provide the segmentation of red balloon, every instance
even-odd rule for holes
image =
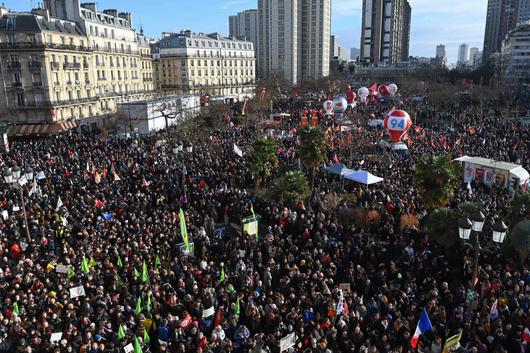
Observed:
[[[382,85],[380,85],[378,89],[379,94],[384,97],[388,96],[389,92],[388,91],[388,86],[384,84]]]
[[[412,124],[412,120],[407,112],[400,110],[394,110],[388,113],[384,121],[384,126],[388,131],[390,135],[390,139],[392,143],[401,142],[402,137],[406,136]]]

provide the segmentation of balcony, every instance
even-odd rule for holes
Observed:
[[[33,87],[40,88],[44,87],[43,86],[43,83],[41,82],[33,82]]]
[[[40,69],[42,67],[42,63],[39,61],[30,61],[28,64],[29,69]]]
[[[58,70],[60,68],[60,64],[57,62],[53,62],[54,61],[50,62],[50,63],[52,70]]]
[[[21,88],[23,87],[23,83],[21,82],[14,82],[13,81],[12,86],[16,88]]]
[[[72,85],[72,81],[67,81],[66,84],[68,85]]]
[[[12,61],[8,62],[8,68],[11,69],[20,69],[21,67],[21,63],[18,61]]]
[[[91,82],[90,80],[85,80],[85,84],[89,85]]]
[[[36,42],[19,42],[15,43],[0,43],[0,50],[28,49],[51,49],[64,50],[86,52],[91,52],[94,50],[89,47],[71,45],[59,44],[48,43]]]
[[[70,69],[79,69],[81,68],[81,64],[79,63],[69,63],[67,62],[63,64],[63,69],[67,70]]]
[[[89,67],[89,65],[86,61],[85,63],[84,61],[83,66],[84,69],[88,69]]]

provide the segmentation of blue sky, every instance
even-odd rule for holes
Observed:
[[[410,54],[416,56],[434,56],[436,44],[445,44],[450,62],[455,62],[459,43],[467,43],[471,47],[475,46],[482,49],[487,5],[487,0],[409,0],[412,7],[411,43]],[[157,39],[162,31],[179,31],[185,27],[197,32],[219,32],[226,35],[228,31],[228,16],[242,10],[256,7],[257,0],[114,0],[97,0],[99,9],[113,8],[133,12],[133,23],[136,28],[141,24],[148,35]],[[339,35],[342,48],[359,47],[362,0],[332,0],[333,5],[332,16],[332,33]],[[41,0],[2,0],[7,7],[15,11],[28,10]]]

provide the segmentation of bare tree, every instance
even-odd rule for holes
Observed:
[[[169,122],[179,118],[183,119],[184,110],[182,104],[182,100],[179,98],[172,99],[162,99],[158,101],[153,104],[153,112],[163,117],[165,121],[165,130],[170,126]]]

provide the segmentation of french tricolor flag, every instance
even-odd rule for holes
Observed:
[[[432,326],[429,318],[427,313],[425,309],[423,309],[414,334],[411,340],[411,346],[414,350],[416,348],[419,340],[420,335],[425,333],[427,331],[432,330]]]

